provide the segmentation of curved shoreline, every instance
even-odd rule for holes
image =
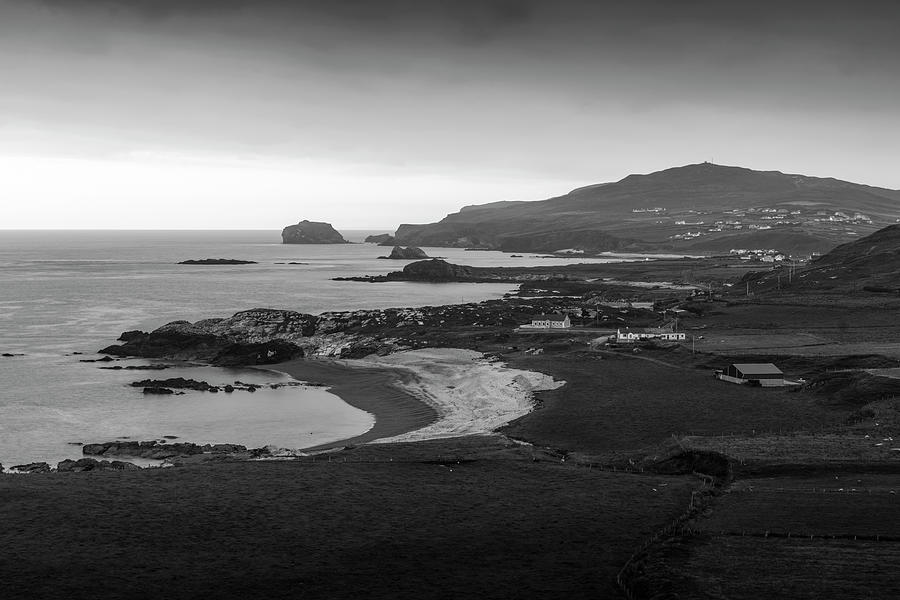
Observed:
[[[378,439],[397,436],[431,425],[439,419],[439,413],[432,407],[398,385],[415,378],[408,370],[397,368],[347,365],[328,360],[303,358],[269,366],[266,368],[285,373],[298,380],[326,384],[332,393],[351,406],[372,414],[375,418],[374,426],[360,435],[300,449],[305,452],[316,451],[369,442]]]

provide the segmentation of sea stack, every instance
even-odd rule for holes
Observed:
[[[328,223],[303,220],[297,224],[285,227],[282,232],[282,239],[284,244],[343,244],[350,243]]]

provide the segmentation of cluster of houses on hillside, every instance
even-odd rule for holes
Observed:
[[[775,249],[730,249],[730,255],[739,257],[742,260],[754,260],[771,263],[781,262],[787,259],[788,257]]]

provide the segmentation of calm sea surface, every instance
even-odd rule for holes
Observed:
[[[77,442],[98,442],[127,437],[143,441],[169,436],[198,443],[233,443],[301,448],[358,435],[373,426],[374,418],[316,387],[292,387],[229,395],[189,392],[182,396],[147,396],[127,383],[143,378],[190,377],[218,384],[233,382],[274,383],[287,380],[286,376],[265,370],[180,367],[163,371],[102,371],[103,363],[83,363],[127,329],[150,330],[173,320],[229,316],[237,311],[257,307],[280,308],[315,314],[323,311],[434,305],[482,300],[501,296],[513,288],[498,284],[439,284],[334,282],[336,276],[380,274],[401,268],[407,261],[377,260],[391,249],[368,244],[332,245],[282,245],[278,231],[0,231],[0,353],[24,354],[0,359],[0,462],[6,467],[30,461],[57,461],[81,456]],[[517,259],[501,253],[425,247],[428,255],[445,257],[452,262],[476,266],[564,264],[585,259],[546,259],[528,255]],[[175,264],[183,259],[230,258],[258,261],[256,265],[192,266]],[[346,231],[344,236],[357,242],[372,232]],[[147,364],[139,359],[117,364]],[[305,265],[274,264],[294,261]]]

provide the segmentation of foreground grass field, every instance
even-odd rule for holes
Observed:
[[[702,514],[684,524],[686,530],[652,549],[641,563],[635,587],[645,596],[692,598],[893,598],[900,589],[900,575],[894,567],[900,558],[900,473],[834,471],[822,474],[743,479],[734,483],[727,492],[716,498]]]
[[[696,481],[689,478],[611,474],[560,463],[502,458],[469,462],[425,461],[420,447],[414,462],[403,462],[402,450],[383,446],[366,462],[343,462],[340,455],[316,462],[225,463],[125,473],[109,472],[0,477],[0,578],[4,598],[502,598],[601,598],[615,596],[614,575],[639,543],[684,510]],[[457,452],[432,445],[433,456]]]
[[[756,600],[762,598],[808,600],[839,598],[846,600],[878,600],[897,597],[900,586],[900,572],[895,567],[900,561],[900,543],[890,542],[790,538],[764,538],[733,536],[700,537],[668,542],[647,561],[648,579],[642,582],[642,597],[707,599]]]

